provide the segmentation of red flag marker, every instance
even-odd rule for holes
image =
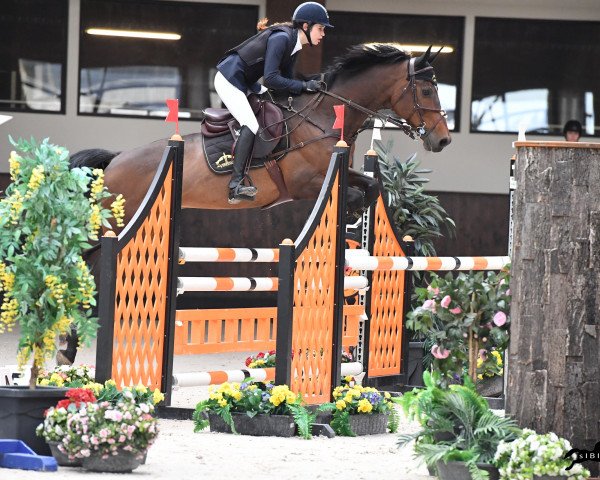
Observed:
[[[334,109],[336,116],[336,118],[332,128],[336,129],[337,128],[341,129],[340,135],[340,139],[343,140],[344,128],[344,119],[345,105],[334,105]]]
[[[167,116],[164,122],[175,122],[176,126],[176,133],[179,134],[178,119],[178,99],[167,99],[166,101],[169,111]]]

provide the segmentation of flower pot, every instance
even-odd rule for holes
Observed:
[[[48,387],[39,387],[30,390],[27,386],[0,386],[0,438],[6,438],[22,440],[38,454],[47,456],[51,454],[49,446],[43,438],[37,436],[35,432],[37,426],[44,421],[44,411],[56,404],[58,400],[65,398],[68,388]]]
[[[237,432],[244,435],[261,436],[268,436],[291,437],[295,435],[296,431],[296,427],[292,415],[268,415],[260,414],[253,417],[250,417],[244,413],[234,413],[232,415],[235,428]],[[211,432],[232,433],[231,429],[218,414],[208,413],[210,428]]]
[[[56,461],[59,466],[68,466],[77,467],[82,466],[82,460],[79,458],[75,458],[72,460],[70,460],[68,455],[60,451],[58,447],[59,442],[48,442],[49,447],[52,455]]]
[[[450,462],[446,463],[442,461],[438,461],[436,464],[438,476],[439,480],[469,480],[471,477],[468,468],[464,462]],[[489,480],[499,480],[499,472],[497,468],[490,464],[478,463],[477,466],[479,469],[487,471],[489,474]]]
[[[358,436],[377,434],[383,434],[387,432],[387,427],[389,418],[387,414],[379,413],[374,414],[365,414],[349,415],[349,421],[350,427],[353,433]]]
[[[423,364],[424,352],[424,342],[409,342],[409,348],[408,361],[406,387],[417,387],[424,386],[423,379],[423,372],[424,368]]]
[[[129,473],[138,467],[141,463],[144,454],[127,451],[119,448],[116,455],[109,455],[105,458],[98,452],[92,452],[90,456],[82,459],[82,465],[84,469],[96,472],[125,473]]]
[[[485,377],[477,382],[476,388],[478,393],[482,396],[487,397],[499,397],[503,395],[504,389],[504,380],[503,376],[496,375],[492,377]]]

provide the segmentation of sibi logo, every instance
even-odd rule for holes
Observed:
[[[572,449],[566,453],[564,458],[573,460],[572,461],[571,465],[565,470],[569,470],[577,463],[581,463],[585,461],[593,461],[600,462],[600,441],[596,443],[593,451],[591,451],[580,449]],[[573,455],[577,457],[573,459]]]
[[[224,168],[232,165],[233,163],[233,157],[232,155],[223,153],[215,163],[217,167],[222,168]]]

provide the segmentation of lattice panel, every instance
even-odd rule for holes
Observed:
[[[337,210],[337,194],[332,194],[329,198],[318,226],[303,252],[296,261],[294,284],[293,332],[292,343],[292,377],[290,387],[292,391],[302,393],[307,403],[316,404],[330,401],[331,375],[332,370],[331,361],[332,350],[335,261]],[[334,183],[332,192],[337,192],[339,173]]]
[[[400,374],[401,368],[402,346],[402,330],[404,314],[403,296],[405,276],[405,271],[374,271],[372,275],[369,356],[369,362],[368,369],[370,377],[394,375]],[[387,215],[381,195],[377,203],[373,228],[374,233],[373,256],[406,256],[397,240]]]
[[[153,389],[161,387],[161,379],[163,356],[163,343],[166,317],[167,277],[169,242],[172,165],[159,194],[146,219],[136,234],[118,255],[116,282],[114,338],[112,377],[119,387],[142,384]]]

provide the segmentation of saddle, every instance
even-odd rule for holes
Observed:
[[[209,166],[213,172],[218,174],[231,173],[233,165],[233,159],[232,155],[240,130],[240,125],[226,108],[208,108],[203,111],[204,118],[201,124],[201,131],[203,138],[203,148]],[[259,129],[256,136],[250,168],[258,168],[265,165],[266,158],[281,142],[285,143],[286,135],[283,135],[285,123],[282,111],[274,104],[268,101],[260,99],[257,95],[250,95],[248,99],[258,121]]]

